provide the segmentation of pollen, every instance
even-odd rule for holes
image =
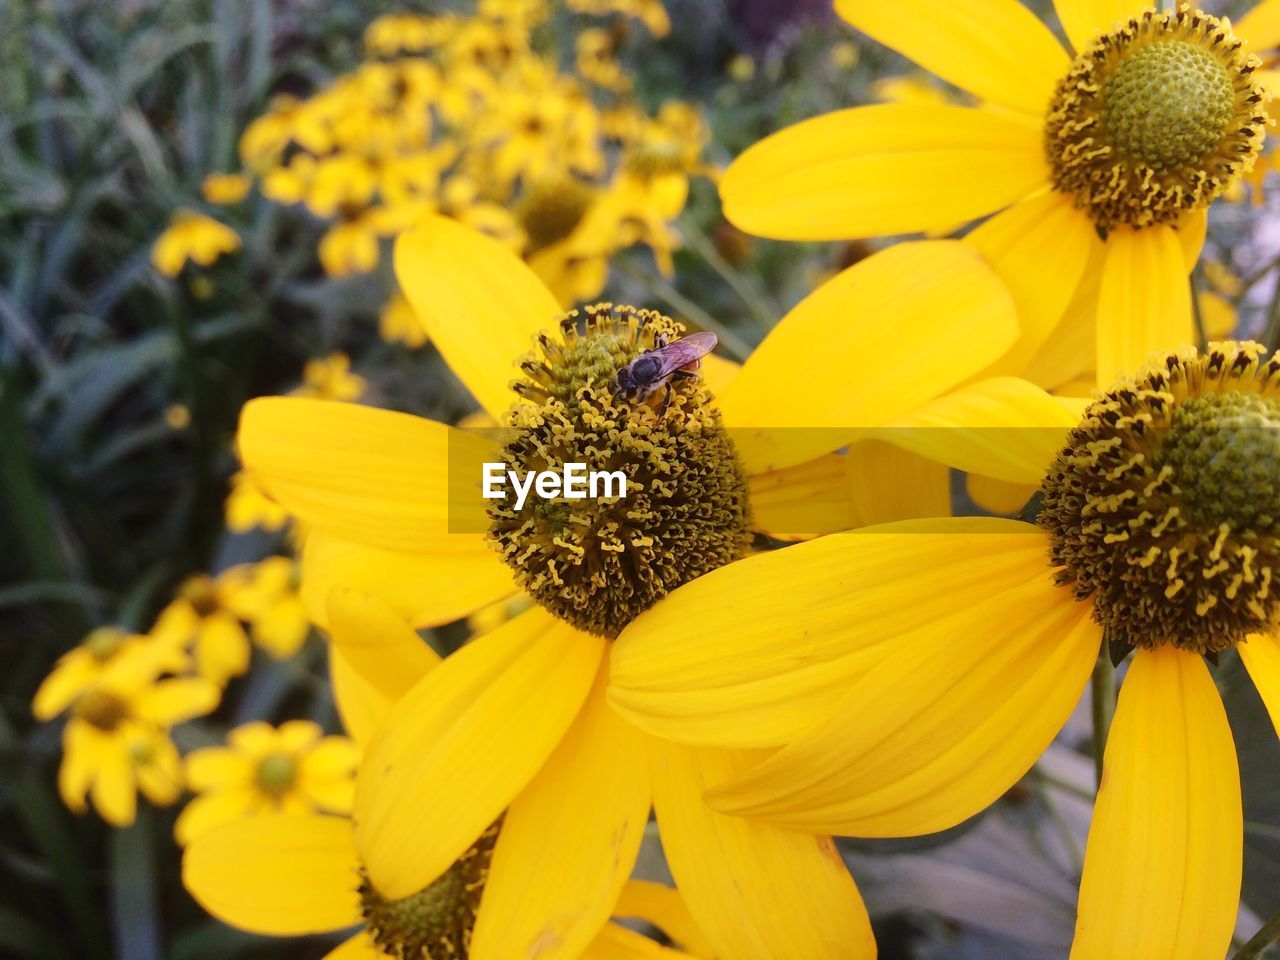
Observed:
[[[1120,224],[1135,227],[1177,223],[1186,213],[1204,207],[1253,167],[1265,137],[1267,94],[1253,76],[1261,61],[1244,51],[1229,22],[1183,6],[1164,14],[1148,11],[1096,39],[1075,61],[1055,92],[1046,123],[1046,150],[1055,189],[1070,195],[1104,233]]]
[[[467,960],[477,913],[500,828],[499,820],[493,824],[446,872],[418,893],[399,900],[389,900],[380,894],[362,870],[359,889],[362,911],[370,936],[385,954],[398,960]]]
[[[1073,589],[1078,600],[1092,599],[1095,617],[1115,650],[1168,645],[1211,655],[1237,645],[1249,634],[1280,624],[1280,595],[1272,581],[1280,571],[1280,362],[1255,343],[1216,343],[1203,355],[1190,348],[1171,354],[1093,402],[1053,464],[1043,485],[1039,524],[1051,534],[1050,556],[1060,584]]]
[[[525,591],[548,610],[585,631],[613,638],[635,617],[675,588],[743,555],[748,545],[749,507],[745,472],[702,377],[680,373],[644,399],[629,401],[618,388],[616,374],[644,352],[678,339],[682,326],[657,312],[601,304],[586,308],[583,330],[576,311],[561,318],[558,337],[543,333],[520,363],[524,377],[511,385],[520,398],[507,415],[503,458],[509,471],[562,471],[565,463],[584,463],[588,471],[621,472],[626,476],[626,495],[594,499],[530,498],[517,510],[513,492],[491,504],[489,537]]]

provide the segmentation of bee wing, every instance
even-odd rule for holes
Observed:
[[[659,379],[669,377],[678,371],[687,367],[696,367],[700,360],[714,349],[718,341],[715,333],[705,332],[698,332],[675,341],[663,347],[648,352],[646,356],[660,359],[662,364]]]

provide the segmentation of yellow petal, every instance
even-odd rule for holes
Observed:
[[[911,519],[949,516],[951,512],[950,469],[938,462],[877,439],[859,441],[851,447],[847,458],[852,503],[860,527]]]
[[[752,146],[733,162],[719,183],[726,218],[747,233],[787,240],[837,240],[949,229],[1015,202],[1049,182],[1040,126],[996,111],[956,106],[887,104],[848,109],[813,118],[779,132]]]
[[[280,936],[327,932],[349,926],[361,920],[358,867],[350,819],[319,815],[294,816],[266,814],[222,824],[199,836],[185,849],[182,872],[184,885],[205,910],[232,926],[258,933]]]
[[[124,745],[114,737],[109,747],[99,754],[90,789],[90,795],[95,808],[105,821],[117,827],[122,827],[133,823],[136,813],[136,783]]]
[[[1165,960],[1202,960],[1226,955],[1236,922],[1241,882],[1243,827],[1239,774],[1232,734],[1215,685],[1200,656],[1171,647],[1138,651],[1123,684],[1105,752],[1104,771],[1087,843],[1072,960],[1112,960],[1117,957],[1150,957]]]
[[[1001,104],[1042,120],[1057,82],[1068,70],[1068,56],[1046,26],[1018,0],[970,0],[962,5],[944,0],[896,0],[892,4],[873,0],[836,0],[836,11],[850,24],[945,80],[985,100]]]
[[[580,955],[581,960],[677,960],[691,955],[664,946],[634,931],[614,923],[608,923],[601,929],[596,937]]]
[[[515,362],[533,347],[533,338],[541,329],[552,329],[563,309],[535,273],[502,243],[446,217],[432,217],[399,236],[395,246],[395,270],[399,285],[434,345],[484,409],[498,419],[516,397],[508,386],[516,376]]]
[[[1002,211],[972,231],[965,240],[977,247],[1010,290],[1017,310],[1021,333],[1016,343],[983,374],[1021,374],[1028,360],[1042,346],[1064,314],[1083,277],[1092,253],[1102,247],[1091,220],[1075,209],[1069,196],[1049,190]]]
[[[53,718],[71,705],[80,694],[91,685],[98,673],[98,666],[90,654],[82,648],[77,648],[62,657],[38,688],[32,702],[32,711],[34,718],[42,722]]]
[[[1007,520],[968,518],[892,524],[827,537],[738,561],[687,584],[639,616],[613,644],[610,700],[624,716],[650,732],[683,742],[740,747],[784,745],[818,722],[897,637],[928,624],[967,603],[980,604],[989,597],[993,582],[1013,586],[1046,577],[1047,545],[1036,527]]]
[[[597,680],[578,718],[537,775],[509,806],[496,846],[470,948],[470,960],[506,960],[513,957],[576,958],[606,923],[634,863],[647,822],[651,796],[643,735],[623,722],[606,703],[607,658],[602,658]]]
[[[1236,23],[1234,30],[1237,36],[1245,40],[1250,49],[1259,52],[1265,51],[1280,44],[1280,0],[1261,0]]]
[[[1082,53],[1100,31],[1109,32],[1118,23],[1128,22],[1142,7],[1131,0],[1054,0],[1054,6],[1064,30],[1076,52]]]
[[[100,733],[86,722],[72,719],[64,728],[62,742],[63,756],[58,772],[58,790],[63,801],[72,812],[79,814],[85,812],[85,797],[93,779],[98,745],[103,739]]]
[[[245,673],[250,662],[251,646],[247,635],[239,620],[228,612],[218,611],[202,620],[195,641],[195,658],[198,671],[208,681],[220,687],[225,685],[230,678]]]
[[[1179,224],[1174,227],[1182,250],[1186,272],[1190,274],[1198,261],[1207,235],[1207,207],[1188,213]]]
[[[208,681],[200,678],[173,678],[161,681],[140,696],[135,708],[139,715],[163,727],[168,727],[211,712],[216,706],[220,698],[220,693],[217,687]]]
[[[1240,656],[1270,715],[1278,734],[1280,734],[1280,642],[1273,635],[1254,634],[1247,641],[1239,646]]]
[[[1054,584],[1042,565],[1037,579],[1006,590],[998,579],[988,582],[989,597],[977,603],[969,599],[924,627],[898,638],[874,669],[858,680],[820,724],[746,774],[707,796],[709,804],[724,812],[755,817],[792,829],[870,837],[914,836],[949,828],[988,807],[1024,776],[1070,716],[1086,684],[1098,654],[1102,634],[1091,618],[1091,607]]]
[[[416,892],[441,875],[507,807],[553,751],[582,705],[596,673],[605,641],[578,631],[536,607],[490,633],[477,638],[424,677],[395,707],[371,742],[358,779],[355,816],[358,847],[376,887],[393,900]]]
[[[254,773],[254,766],[250,759],[237,750],[226,747],[213,746],[195,750],[186,756],[186,781],[191,790],[198,792],[250,784]]]
[[[366,929],[361,931],[324,956],[324,960],[386,960],[387,955],[373,940]]]
[[[957,469],[1015,483],[1038,485],[1069,432],[1080,420],[1045,391],[1024,380],[1008,377],[981,380],[924,404],[893,423],[890,427],[875,431],[875,436]]]
[[[1107,240],[1097,308],[1097,347],[1096,368],[1098,383],[1109,384],[1117,378],[1134,372],[1155,354],[1195,342],[1187,269],[1177,233],[1165,225],[1142,229],[1116,228]]]
[[[309,617],[321,626],[328,625],[328,599],[333,589],[345,587],[379,597],[414,627],[426,627],[452,622],[511,595],[517,590],[510,570],[479,535],[458,534],[432,540],[427,551],[407,553],[366,546],[315,532],[309,534],[303,549],[301,594]]]
[[[965,477],[967,494],[979,508],[991,513],[1001,515],[1010,515],[1019,511],[1030,499],[1038,489],[1035,485],[1013,484],[976,474],[971,474]]]
[[[480,477],[480,464],[495,457],[491,443],[478,434],[461,431],[420,417],[348,403],[300,398],[271,397],[250,401],[242,411],[237,441],[242,460],[256,484],[306,525],[340,538],[390,550],[428,552],[470,542],[470,537],[449,534],[475,519],[470,510],[482,510],[478,492],[459,480],[465,476]]]
[[[849,456],[844,454],[828,454],[795,466],[763,473],[750,478],[750,499],[753,527],[779,539],[803,539],[858,526],[859,516],[854,506],[849,475]]]
[[[654,802],[668,865],[698,925],[717,956],[742,960],[874,960],[876,949],[867,913],[857,890],[830,838],[789,831],[741,818],[726,817],[711,810],[700,799],[706,790],[743,772],[751,763],[745,755],[707,748],[691,748],[651,738]]]
[[[185,806],[175,822],[174,831],[178,844],[185,846],[195,838],[222,824],[243,817],[255,804],[255,795],[248,788],[240,787],[210,793],[194,798]]]
[[[700,374],[713,395],[719,396],[736,376],[740,369],[740,363],[711,354],[703,358]]]
[[[396,701],[442,660],[402,617],[383,601],[366,593],[340,588],[330,592],[328,603],[330,631],[334,645],[357,671],[391,702]]]
[[[792,310],[757,348],[721,398],[721,408],[749,472],[760,473],[801,463],[837,449],[860,429],[886,424],[971,377],[1009,347],[1017,336],[1017,319],[1007,290],[973,247],[955,240],[899,244],[858,263],[824,284]],[[911,330],[913,349],[903,349],[902,331]]]
[[[706,957],[712,956],[712,950],[703,937],[678,890],[665,884],[642,880],[630,880],[624,885],[614,910],[614,916],[642,920],[657,926],[671,940],[693,954]]]
[[[338,711],[345,729],[362,748],[367,747],[369,741],[390,712],[394,702],[366,680],[349,662],[335,644],[331,644],[329,649],[330,661],[330,678]]]

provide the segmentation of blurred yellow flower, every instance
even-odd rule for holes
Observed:
[[[350,371],[350,360],[346,353],[338,351],[326,357],[309,359],[304,367],[303,384],[293,391],[293,395],[316,399],[346,401],[358,399],[365,390],[366,380]]]
[[[290,720],[276,729],[264,722],[250,722],[227,732],[227,746],[200,748],[185,758],[186,784],[197,796],[188,803],[175,822],[175,837],[183,846],[222,823],[246,817],[275,813],[298,815],[317,812],[343,814],[350,812],[354,790],[354,774],[359,761],[359,748],[345,736],[324,736],[320,727],[309,720]]]
[[[168,734],[170,727],[214,710],[220,697],[216,686],[201,678],[183,677],[156,680],[158,662],[109,671],[76,698],[63,733],[63,757],[58,778],[59,793],[73,812],[84,812],[86,793],[101,816],[115,826],[125,826],[134,820],[138,790],[159,806],[171,804],[178,798],[182,787],[181,759]]]
[[[190,210],[181,210],[175,215],[171,224],[153,244],[151,257],[153,266],[165,276],[176,277],[186,262],[191,261],[201,266],[211,266],[221,255],[239,250],[241,244],[238,235],[228,227],[211,218]]]
[[[228,569],[220,577],[229,605],[240,619],[248,622],[253,640],[273,657],[281,659],[295,655],[307,637],[309,625],[299,594],[299,574],[296,561],[289,557],[271,556],[253,564],[246,564]]]
[[[251,179],[244,173],[211,173],[204,178],[201,189],[202,195],[207,202],[217,205],[228,205],[238,203],[247,196],[251,186]]]
[[[254,485],[251,478],[244,470],[236,472],[231,479],[231,489],[225,505],[226,525],[234,533],[243,533],[258,527],[270,531],[277,531],[284,527],[289,517],[284,510]]]
[[[318,254],[325,272],[331,276],[338,277],[368,273],[377,266],[379,258],[379,236],[369,216],[360,215],[353,218],[340,220],[323,233],[319,245]]]
[[[39,687],[33,699],[32,712],[36,719],[46,721],[61,713],[81,695],[101,681],[109,672],[136,669],[151,670],[155,673],[180,672],[189,664],[188,656],[179,646],[154,644],[147,636],[129,633],[118,628],[108,626],[98,628],[89,633],[79,645],[61,657]]]
[[[182,583],[175,598],[160,614],[149,635],[158,642],[193,650],[198,674],[221,687],[232,677],[244,673],[248,667],[250,656],[250,644],[233,604],[240,577],[238,573],[229,580],[199,574],[191,577]]]
[[[845,40],[832,45],[828,55],[829,61],[835,69],[845,71],[852,70],[857,64],[860,58],[858,47],[852,43]]]
[[[379,314],[379,333],[383,340],[392,343],[399,342],[412,349],[423,346],[427,341],[426,333],[403,294],[397,291]]]
[[[754,77],[756,69],[754,58],[746,54],[738,54],[729,61],[726,71],[729,77],[736,82],[747,82]]]
[[[641,20],[655,37],[664,37],[669,34],[671,27],[669,16],[661,0],[567,0],[566,5],[571,11],[597,16],[606,16],[616,14]]]

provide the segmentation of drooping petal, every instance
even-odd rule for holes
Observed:
[[[35,719],[43,722],[51,719],[70,706],[81,693],[91,685],[99,669],[93,657],[85,649],[77,648],[62,657],[42,682],[33,697],[32,712]]]
[[[1241,658],[1267,709],[1278,734],[1280,734],[1280,640],[1270,635],[1258,634],[1249,636],[1247,641],[1238,647]]]
[[[366,748],[373,735],[390,712],[394,702],[369,682],[349,662],[335,644],[329,646],[330,679],[338,712],[344,727],[349,734],[362,748]]]
[[[591,686],[604,650],[604,641],[569,626],[536,607],[495,630],[476,639],[432,671],[400,699],[369,746],[358,779],[355,814],[357,843],[374,884],[384,896],[395,899],[418,891],[442,874],[510,804],[552,752],[577,714]]]
[[[1012,293],[1021,330],[1017,342],[983,374],[990,376],[1001,374],[1022,375],[1026,363],[1044,343],[1063,316],[1082,279],[1092,253],[1102,247],[1090,218],[1074,208],[1071,198],[1051,189],[996,214],[970,233],[965,241],[977,247]]]
[[[474,535],[450,534],[483,513],[478,491],[458,478],[479,477],[483,461],[497,459],[492,444],[483,437],[415,416],[353,404],[302,398],[270,397],[250,401],[242,411],[237,441],[241,457],[254,482],[289,512],[316,530],[353,542],[404,552],[427,552],[470,543]]]
[[[834,535],[741,560],[683,586],[631,623],[613,645],[610,699],[625,717],[653,734],[685,742],[738,747],[763,747],[785,744],[821,720],[855,680],[868,670],[897,638],[968,605],[979,607],[989,599],[993,582],[1014,587],[1047,577],[1047,544],[1035,526],[1006,520],[969,518],[903,522]]]
[[[1176,232],[1165,225],[1136,230],[1125,227],[1115,229],[1107,239],[1097,307],[1097,344],[1096,371],[1099,384],[1107,384],[1142,367],[1152,355],[1195,342],[1189,283],[1183,251]]]
[[[530,267],[502,243],[446,217],[432,217],[399,236],[395,246],[395,270],[398,282],[431,341],[488,414],[498,419],[515,398],[508,385],[517,376],[516,361],[533,347],[533,338],[542,329],[552,329],[563,308]]]
[[[783,130],[753,145],[733,162],[719,183],[726,218],[747,233],[786,240],[837,240],[949,229],[1015,202],[1049,182],[1040,127],[1022,118],[985,109],[944,105],[888,104],[847,109],[814,118]]]
[[[1128,22],[1141,8],[1130,0],[1054,0],[1054,7],[1070,42],[1077,53],[1082,53],[1100,31],[1108,32],[1118,23]]]
[[[705,957],[713,956],[713,952],[703,937],[678,890],[663,883],[640,880],[630,880],[624,885],[613,912],[616,917],[644,920],[658,927],[670,939],[692,954]]]
[[[496,845],[468,956],[475,960],[506,960],[511,957],[576,958],[606,923],[634,863],[648,818],[651,797],[643,734],[620,719],[604,699],[608,673],[606,657],[581,713],[538,774],[511,804]]]
[[[185,887],[209,913],[235,927],[259,933],[283,936],[325,932],[349,926],[361,920],[358,867],[350,819],[319,815],[285,815],[265,814],[224,823],[196,837],[184,852],[182,874]]]
[[[618,924],[610,922],[605,925],[580,956],[580,960],[679,960],[692,955],[659,944],[655,941]]]
[[[160,681],[140,696],[135,706],[138,715],[163,727],[168,727],[211,712],[216,706],[220,698],[220,692],[215,685],[201,678],[179,677]]]
[[[963,4],[939,0],[895,0],[894,4],[873,0],[835,0],[837,13],[858,29],[935,74],[978,97],[1042,119],[1058,80],[1068,71],[1068,57],[1045,24],[1017,0],[971,0]]]
[[[478,534],[457,534],[434,539],[421,550],[410,553],[380,549],[313,532],[308,536],[303,549],[301,595],[309,618],[321,626],[328,626],[328,599],[334,588],[348,588],[379,597],[415,627],[434,626],[454,621],[517,592],[510,570]]]
[[[983,510],[1000,515],[1008,515],[1018,512],[1036,492],[1037,486],[1007,483],[977,474],[971,474],[966,477],[966,491],[974,503]]]
[[[328,598],[329,627],[334,645],[357,671],[390,701],[395,702],[432,669],[441,663],[441,658],[388,604],[373,595],[339,587],[332,591]]]
[[[175,838],[179,844],[185,846],[195,838],[221,824],[243,817],[255,804],[255,795],[248,787],[233,787],[225,790],[211,792],[194,798],[183,808],[176,821],[174,828]]]
[[[1139,651],[1123,683],[1105,752],[1104,772],[1087,843],[1072,960],[1112,960],[1116,957],[1158,957],[1162,960],[1201,960],[1225,956],[1231,943],[1238,909],[1242,867],[1243,825],[1239,773],[1232,734],[1215,685],[1200,656],[1171,647]]]
[[[854,883],[829,837],[788,831],[746,819],[718,815],[700,800],[706,790],[743,772],[751,763],[745,755],[708,748],[693,748],[651,738],[654,802],[668,865],[698,925],[717,956],[746,960],[873,960],[876,949],[867,913]]]
[[[1003,591],[998,580],[989,583],[990,599],[968,608],[958,608],[912,634],[901,636],[876,666],[853,685],[829,715],[817,726],[746,774],[708,795],[708,803],[724,812],[759,818],[786,828],[867,837],[910,836],[944,830],[985,809],[1025,775],[1071,714],[1087,682],[1099,650],[1102,634],[1091,618],[1091,608],[1052,583],[1047,570],[1040,569],[1040,579]]]
[[[951,515],[950,469],[942,463],[878,439],[861,440],[851,446],[847,460],[852,503],[859,527],[911,519],[943,517]]]
[[[1068,433],[1080,420],[1048,393],[1027,381],[1010,377],[998,377],[975,382],[920,406],[875,435],[921,455],[957,469],[1015,483],[1038,485]]]
[[[721,408],[749,472],[756,473],[793,466],[832,451],[863,429],[886,424],[971,377],[1007,349],[1017,336],[1017,319],[1008,291],[973,247],[955,240],[899,244],[862,261],[825,283],[793,309],[757,348],[721,398]],[[904,330],[911,330],[913,349],[903,349]]]
[[[1186,271],[1189,275],[1193,271],[1200,257],[1207,234],[1208,208],[1202,208],[1189,213],[1173,228],[1178,236],[1184,259]]]

